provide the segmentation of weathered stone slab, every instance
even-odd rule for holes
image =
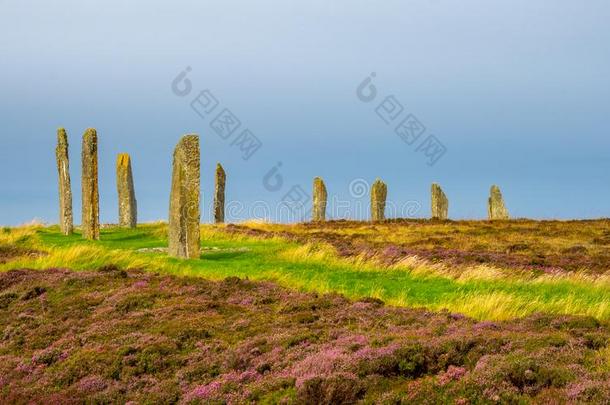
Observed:
[[[494,220],[509,219],[509,214],[504,202],[502,194],[498,186],[497,185],[493,185],[490,190],[490,196],[488,200],[488,216],[489,220]]]
[[[327,197],[328,199],[327,190],[325,184],[322,178],[316,177],[313,182],[313,201],[312,220],[315,222],[322,222],[326,220]]]
[[[214,219],[215,223],[219,224],[224,223],[225,219],[225,194],[226,174],[222,166],[219,162],[216,167],[215,180],[214,209]]]
[[[447,220],[448,218],[448,200],[445,194],[441,188],[437,183],[433,183],[431,187],[431,203],[432,219]]]
[[[71,183],[69,169],[69,155],[68,151],[69,147],[67,134],[64,128],[58,128],[57,133],[56,160],[57,164],[59,188],[59,224],[61,233],[65,235],[69,235],[73,233],[73,213],[72,198]]]
[[[387,193],[387,188],[386,184],[379,179],[376,179],[371,188],[371,219],[373,222],[377,222],[385,220],[385,212]]]
[[[169,222],[169,254],[174,257],[185,258],[199,258],[200,254],[200,158],[199,139],[197,135],[192,134],[183,136],[174,150],[173,161],[172,185],[170,199]]]
[[[116,172],[118,199],[119,211],[119,225],[123,227],[135,228],[137,224],[137,201],[135,195],[131,162],[130,154],[125,153],[117,155]]]
[[[96,129],[90,128],[85,131],[83,136],[82,147],[82,228],[82,235],[84,239],[99,240],[100,236],[99,215],[98,167],[98,141]]]

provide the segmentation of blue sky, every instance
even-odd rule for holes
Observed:
[[[227,199],[233,202],[234,219],[260,214],[265,203],[274,210],[294,185],[310,193],[313,176],[322,176],[338,206],[350,202],[351,214],[336,208],[337,216],[358,216],[356,205],[366,206],[366,197],[355,197],[348,186],[358,179],[371,183],[378,176],[388,183],[388,199],[397,206],[420,204],[415,216],[428,217],[430,182],[440,182],[449,197],[451,218],[484,218],[490,184],[500,185],[512,216],[539,218],[593,218],[610,216],[610,167],[608,119],[610,115],[610,5],[607,1],[519,0],[331,1],[133,1],[125,2],[0,0],[0,224],[19,224],[35,218],[57,223],[57,176],[54,159],[55,131],[61,125],[69,132],[75,220],[80,223],[80,139],[86,127],[97,127],[99,138],[101,221],[117,222],[117,201],[114,168],[117,153],[131,153],[141,222],[167,218],[173,148],[182,134],[194,132],[201,136],[204,221],[208,221],[215,163],[222,162],[227,172]],[[447,150],[435,165],[429,166],[425,155],[399,138],[374,110],[389,95],[404,107],[400,118],[412,113],[427,129],[420,141],[433,134]],[[209,122],[226,107],[242,122],[236,133],[248,128],[263,144],[247,162],[237,147],[214,132]],[[191,100],[207,88],[220,103],[210,116],[201,118],[190,107]],[[374,71],[377,99],[365,104],[356,95],[357,86]],[[188,66],[192,91],[182,98],[173,93],[171,83]],[[263,178],[280,161],[283,186],[274,192],[263,186]]]

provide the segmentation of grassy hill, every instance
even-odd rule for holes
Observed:
[[[0,246],[6,251],[31,250],[39,254],[19,256],[0,266],[0,270],[15,268],[69,268],[75,270],[93,269],[111,264],[127,269],[143,269],[168,274],[198,276],[216,280],[231,276],[276,282],[285,287],[320,293],[337,292],[350,298],[375,297],[390,305],[446,309],[482,320],[510,319],[538,312],[561,314],[589,315],[601,320],[610,320],[610,277],[606,266],[610,263],[609,221],[536,223],[532,221],[441,223],[426,221],[409,221],[401,223],[376,224],[340,222],[323,225],[283,225],[249,224],[245,226],[202,226],[202,254],[200,260],[181,260],[169,258],[163,250],[167,245],[165,224],[143,225],[134,231],[111,227],[103,229],[101,242],[83,241],[78,234],[67,237],[60,235],[56,227],[8,229],[0,233]]]
[[[398,221],[379,224],[352,222],[289,225],[257,224],[202,226],[202,255],[198,260],[180,260],[166,257],[166,224],[141,225],[136,231],[105,226],[100,242],[83,241],[78,234],[65,238],[56,227],[36,226],[0,229],[0,402],[11,403],[251,403],[529,403],[604,403],[610,396],[610,283],[606,267],[608,221],[542,222],[460,222]]]

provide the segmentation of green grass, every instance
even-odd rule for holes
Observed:
[[[167,257],[164,253],[137,252],[138,249],[168,246],[165,236],[166,225],[141,225],[137,230],[110,228],[102,230],[101,241],[83,241],[78,233],[68,237],[59,234],[58,227],[21,229],[0,233],[0,243],[12,243],[49,252],[45,257],[23,257],[0,265],[0,270],[19,268],[45,269],[51,267],[70,268],[76,270],[93,269],[111,264],[126,268],[140,268],[148,271],[216,279],[234,276],[256,280],[270,280],[287,287],[323,293],[338,292],[352,298],[371,296],[382,299],[390,305],[424,307],[435,310],[444,309],[465,314],[476,318],[493,320],[520,317],[536,312],[587,315],[603,320],[610,320],[610,290],[607,278],[593,279],[574,277],[543,277],[523,279],[489,278],[458,279],[417,268],[385,268],[373,264],[338,258],[328,246],[320,245],[304,247],[278,238],[259,239],[226,233],[223,229],[210,226],[202,226],[202,245],[205,249],[199,260],[181,260]]]

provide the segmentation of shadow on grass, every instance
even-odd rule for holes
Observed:
[[[250,251],[231,251],[209,252],[209,251],[201,254],[200,257],[201,260],[215,261],[219,261],[224,260],[237,258],[244,255]]]
[[[134,232],[134,233],[118,237],[114,236],[108,238],[108,241],[118,242],[123,241],[141,241],[144,239],[149,239],[154,240],[149,235],[143,232]]]

